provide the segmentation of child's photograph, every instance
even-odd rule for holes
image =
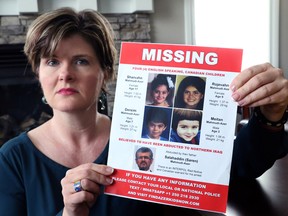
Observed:
[[[179,108],[194,109],[199,110],[203,110],[204,98],[205,93],[206,79],[204,78],[192,76],[186,76],[178,75],[177,78],[176,84],[177,88],[175,98],[174,107]]]
[[[146,104],[151,106],[172,107],[173,105],[174,92],[176,75],[159,74],[151,73],[150,72],[148,79],[147,89],[146,100]]]
[[[167,109],[167,108],[145,106],[144,117],[142,131],[142,138],[168,141],[169,139],[169,133],[171,114],[171,109]]]
[[[176,142],[188,144],[192,144],[199,145],[201,126],[202,117],[202,113],[201,111],[185,109],[174,109],[173,111],[172,124],[170,137],[170,141],[172,142]]]

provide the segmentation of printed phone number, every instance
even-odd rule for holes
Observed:
[[[189,195],[183,194],[172,192],[166,192],[166,195],[170,195],[174,197],[183,198],[196,200],[200,200],[200,197],[198,196]]]

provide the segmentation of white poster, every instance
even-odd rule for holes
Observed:
[[[227,200],[235,128],[237,105],[232,99],[229,85],[235,76],[241,71],[242,50],[222,48],[166,44],[140,43],[122,43],[118,74],[109,149],[108,165],[114,167],[116,171],[113,175],[114,184],[105,188],[105,193],[135,199],[171,205],[217,212],[225,212]]]

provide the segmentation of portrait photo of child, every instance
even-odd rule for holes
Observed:
[[[146,99],[146,103],[147,105],[156,106],[169,107],[173,106],[175,79],[176,79],[176,75],[159,74],[151,73],[150,72],[148,79],[147,90]]]
[[[176,108],[183,108],[190,109],[203,110],[205,91],[206,82],[205,78],[198,77],[194,76],[185,76],[179,75],[176,82],[177,88],[175,97],[174,106]]]
[[[171,114],[171,109],[167,108],[145,106],[142,134],[142,138],[159,140],[163,140],[168,141],[169,139],[169,133]]]
[[[201,111],[185,109],[174,109],[173,111],[172,124],[170,137],[170,141],[172,142],[176,142],[188,144],[192,144],[199,145],[200,133],[201,129],[202,113]]]

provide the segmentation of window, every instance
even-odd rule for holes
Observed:
[[[278,59],[279,11],[279,0],[193,0],[186,0],[185,7],[190,8],[190,12],[186,9],[185,14],[186,33],[187,43],[202,46],[207,46],[237,48],[243,49],[243,61],[242,68],[265,62],[271,62],[274,66],[278,66]],[[193,20],[193,24],[192,22],[188,20]],[[190,30],[192,33],[188,34]]]

